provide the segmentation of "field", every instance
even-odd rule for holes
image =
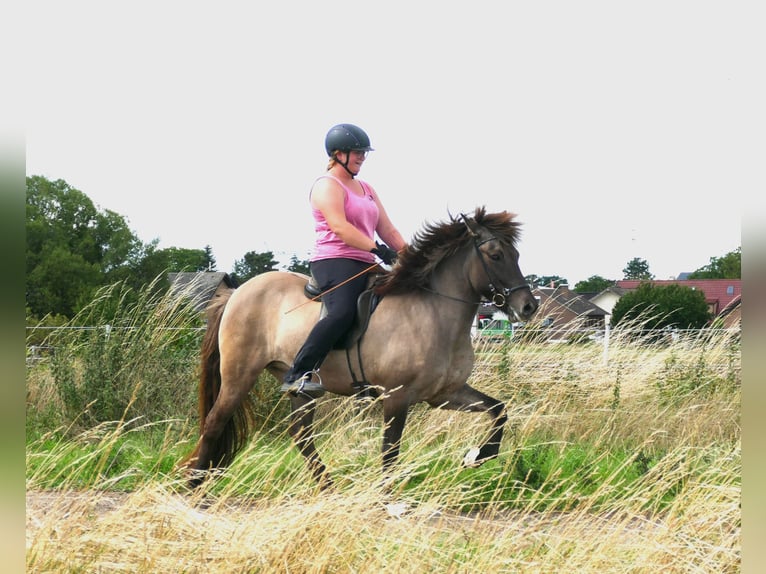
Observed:
[[[740,572],[741,473],[740,406],[741,389],[739,332],[713,331],[691,332],[674,341],[647,339],[628,329],[614,331],[606,359],[601,346],[591,342],[566,345],[516,344],[478,346],[472,385],[507,402],[509,419],[499,458],[475,470],[461,467],[463,454],[482,439],[489,423],[484,416],[414,407],[404,433],[401,463],[385,481],[380,471],[381,405],[333,396],[322,397],[317,443],[336,483],[332,491],[319,492],[285,433],[286,402],[276,394],[277,382],[265,375],[256,387],[261,427],[235,464],[194,493],[187,492],[175,465],[194,445],[198,423],[194,414],[195,348],[200,332],[180,329],[160,333],[149,324],[150,338],[130,331],[105,337],[94,331],[59,339],[56,356],[29,365],[27,376],[27,501],[26,564],[31,572]],[[106,386],[120,384],[90,403],[97,385]],[[155,319],[166,326],[177,309]],[[135,316],[135,327],[147,322]]]

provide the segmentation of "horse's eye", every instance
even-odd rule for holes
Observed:
[[[498,261],[502,259],[502,252],[497,252],[489,254],[490,259],[491,259],[494,261]]]

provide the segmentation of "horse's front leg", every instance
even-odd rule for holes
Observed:
[[[471,449],[466,455],[463,461],[464,466],[477,467],[485,462],[498,456],[505,423],[508,419],[504,403],[465,384],[457,391],[448,397],[446,402],[436,403],[430,405],[436,408],[472,412],[488,412],[492,419],[492,426],[488,437],[478,449]]]
[[[323,490],[332,486],[332,481],[324,464],[321,460],[315,445],[313,433],[315,412],[317,401],[312,398],[299,395],[291,398],[291,413],[289,431],[296,445],[306,460],[309,469]]]
[[[384,475],[387,477],[390,471],[397,461],[399,454],[402,434],[407,418],[409,404],[406,401],[398,400],[394,397],[389,396],[384,401],[384,420],[385,424],[382,449],[382,458]]]

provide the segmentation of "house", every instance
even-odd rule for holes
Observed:
[[[616,286],[627,291],[634,290],[643,283],[650,283],[655,286],[663,286],[676,285],[688,287],[703,292],[712,317],[718,316],[732,301],[741,296],[742,279],[714,279],[684,280],[678,280],[621,280],[616,282]]]
[[[735,329],[741,327],[741,295],[737,295],[730,303],[728,303],[716,318],[713,325],[726,329]]]
[[[627,291],[626,289],[615,286],[611,286],[598,293],[588,297],[588,300],[605,311],[608,317],[611,316],[613,308],[620,299]]]
[[[604,330],[607,313],[604,309],[577,293],[570,290],[566,284],[551,288],[547,287],[537,287],[533,289],[533,295],[539,300],[539,307],[536,316],[536,322],[539,322],[540,326],[551,330],[551,336],[563,336],[573,329],[583,330]]]
[[[225,272],[203,271],[205,272],[187,272],[169,273],[168,278],[170,285],[170,292],[190,297],[195,308],[200,311],[204,311],[211,299],[225,289],[237,287],[236,281]]]
[[[540,304],[533,323],[546,331],[546,338],[565,338],[573,331],[603,330],[610,321],[613,309],[622,296],[636,288],[645,281],[631,280],[622,280],[596,294],[571,292],[566,284],[556,287],[535,287],[532,292]],[[663,280],[649,281],[655,285],[677,284],[702,291],[712,315],[717,318],[716,325],[720,324],[724,328],[736,328],[740,326],[741,308],[741,279],[708,279],[706,280]],[[497,318],[490,304],[480,308],[477,318],[477,324],[481,326],[482,322]]]

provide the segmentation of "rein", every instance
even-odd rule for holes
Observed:
[[[324,291],[302,303],[284,312],[285,315],[307,304],[315,301],[319,299],[324,295],[331,292],[340,287],[364,274],[369,272],[379,266],[377,262],[367,268],[343,281],[336,285]]]

